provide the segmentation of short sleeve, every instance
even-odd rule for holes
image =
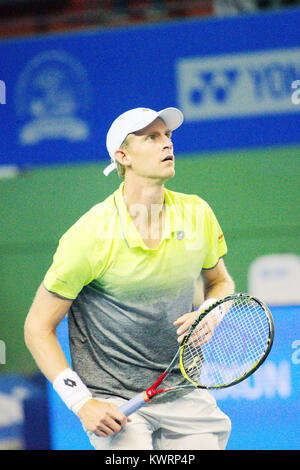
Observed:
[[[93,244],[93,237],[91,237],[87,230],[79,220],[60,239],[59,244],[53,258],[52,264],[46,274],[44,280],[44,286],[49,291],[55,293],[64,298],[72,300],[75,299],[84,286],[90,283],[94,278],[94,270],[91,261],[91,255],[94,249]]]
[[[226,255],[227,251],[227,247],[223,232],[214,213],[208,204],[207,206],[206,219],[206,228],[205,232],[208,240],[208,251],[203,264],[203,269],[211,269],[216,266],[220,258]]]

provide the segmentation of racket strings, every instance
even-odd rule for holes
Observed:
[[[211,338],[207,343],[203,345],[203,331],[201,331],[201,323],[206,319],[204,318],[192,333],[183,351],[183,366],[187,375],[191,380],[207,387],[223,385],[237,380],[255,366],[263,354],[267,346],[269,335],[269,323],[262,306],[250,298],[242,298],[228,301],[222,304],[225,315],[219,324],[215,329]]]

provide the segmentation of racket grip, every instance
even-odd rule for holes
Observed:
[[[146,401],[144,397],[145,396],[143,392],[139,394],[138,394],[122,405],[118,408],[121,412],[122,412],[127,416],[128,416],[133,413],[140,408],[146,403]]]

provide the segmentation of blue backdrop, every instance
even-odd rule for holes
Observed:
[[[232,422],[232,430],[227,449],[232,450],[290,450],[299,449],[299,439],[300,425],[299,421],[300,379],[300,338],[298,324],[300,312],[300,305],[291,307],[271,307],[275,326],[275,338],[272,350],[268,358],[258,371],[248,379],[233,387],[217,391],[213,393],[220,407],[230,418]],[[53,449],[91,449],[90,444],[78,418],[66,408],[50,384],[48,388],[49,400],[49,414],[51,440]],[[67,328],[67,322],[65,319],[59,326],[58,336],[64,350],[70,361]]]
[[[105,137],[110,124],[119,113],[137,106],[159,109],[168,106],[179,106],[186,116],[185,124],[176,132],[175,145],[176,152],[194,152],[280,144],[298,143],[300,120],[300,87],[296,82],[300,75],[300,10],[290,10],[285,12],[256,15],[246,15],[224,19],[212,19],[136,27],[120,30],[105,30],[72,34],[63,34],[24,40],[9,40],[0,42],[0,79],[5,86],[1,91],[6,93],[6,99],[0,99],[0,108],[0,129],[1,135],[0,164],[16,164],[21,166],[106,159]]]

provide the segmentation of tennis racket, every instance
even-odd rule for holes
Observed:
[[[256,371],[267,357],[272,347],[274,336],[274,326],[272,316],[266,305],[258,299],[246,294],[239,293],[220,299],[199,315],[187,332],[177,352],[168,367],[152,386],[134,397],[121,406],[119,410],[128,416],[143,406],[157,395],[183,388],[219,389],[234,385],[244,380]],[[183,377],[187,380],[182,384],[168,387],[167,378],[172,374],[172,370],[178,363]]]

